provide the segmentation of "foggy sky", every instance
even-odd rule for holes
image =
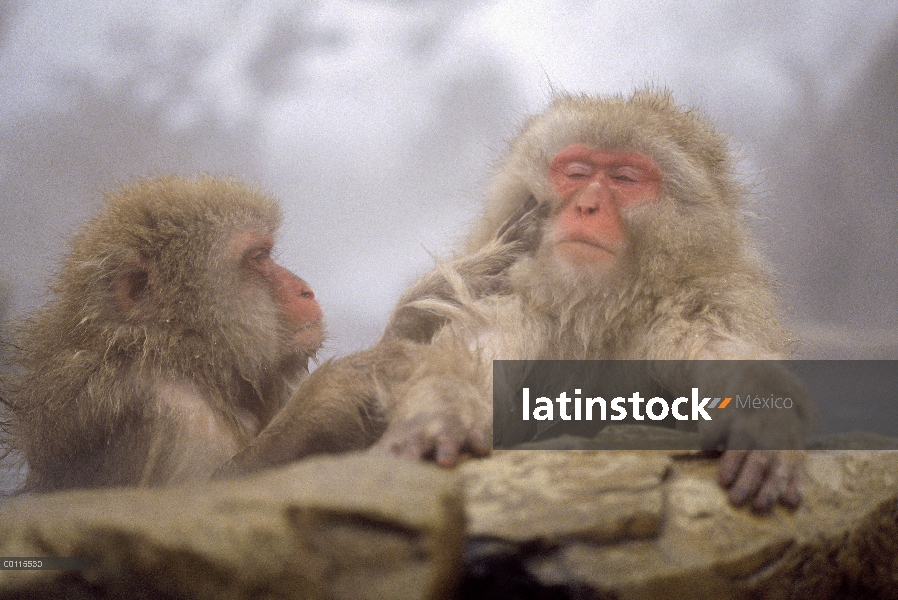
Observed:
[[[251,2],[55,3],[0,0],[0,277],[14,319],[45,301],[47,284],[74,228],[98,208],[103,191],[141,175],[166,172],[234,174],[280,197],[287,215],[280,241],[280,261],[312,284],[328,318],[330,337],[324,357],[365,347],[375,340],[402,288],[445,255],[478,212],[485,181],[524,117],[546,106],[552,92],[627,93],[648,83],[670,87],[679,101],[695,106],[732,135],[752,197],[753,224],[784,284],[783,297],[790,321],[818,357],[898,357],[898,166],[898,3],[822,1],[693,3],[550,1],[439,2]]]

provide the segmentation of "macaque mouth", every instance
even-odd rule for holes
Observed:
[[[604,251],[612,255],[616,254],[613,250],[589,238],[578,236],[571,236],[562,239],[556,242],[556,246],[560,246],[564,244],[584,244]]]
[[[325,334],[324,319],[317,320],[305,323],[297,327],[289,334],[291,338],[303,348],[311,350],[312,356],[322,346]]]
[[[296,329],[295,332],[298,333],[312,329],[318,329],[323,327],[323,319],[318,319],[318,320],[303,324]]]

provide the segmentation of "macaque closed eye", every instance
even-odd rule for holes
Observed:
[[[264,268],[266,262],[271,259],[271,248],[267,247],[261,247],[263,248],[250,249],[244,256],[244,264],[254,269],[261,270]]]
[[[563,170],[566,176],[572,178],[583,178],[590,177],[593,173],[594,169],[593,165],[581,162],[572,162],[565,165],[564,166]]]
[[[612,178],[619,181],[627,183],[636,183],[644,179],[644,174],[635,168],[624,168],[620,169],[615,169],[612,173]]]

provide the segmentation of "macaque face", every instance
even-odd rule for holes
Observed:
[[[617,258],[628,246],[620,215],[627,208],[656,201],[659,196],[662,176],[658,164],[647,156],[634,152],[616,152],[596,150],[582,144],[575,144],[562,149],[550,163],[550,180],[557,197],[558,206],[550,234],[557,258],[575,265],[594,265],[605,270],[612,268]]]
[[[292,334],[292,340],[303,353],[311,353],[320,348],[324,335],[322,322],[323,312],[315,298],[314,293],[307,283],[287,269],[277,264],[271,257],[274,240],[271,235],[260,235],[250,231],[237,238],[236,243],[241,268],[256,276],[261,278],[281,312],[285,325]]]

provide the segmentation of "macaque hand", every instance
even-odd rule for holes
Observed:
[[[532,197],[500,226],[493,241],[471,255],[465,255],[446,264],[449,270],[462,279],[471,297],[476,298],[499,293],[508,293],[507,270],[525,254],[535,252],[542,236],[542,227],[550,209],[547,203],[540,204]],[[423,299],[435,299],[453,302],[457,301],[458,291],[443,269],[435,269],[420,279],[403,294],[385,331],[393,336],[428,342],[443,323],[443,319],[421,318],[421,312],[414,307],[416,302]]]
[[[776,502],[792,508],[801,502],[804,451],[789,449],[801,447],[803,436],[800,423],[766,423],[766,419],[748,420],[736,420],[728,425],[729,432],[720,436],[721,430],[716,430],[717,435],[707,430],[705,442],[716,437],[716,442],[705,446],[712,448],[726,448],[721,458],[719,473],[720,484],[729,491],[729,499],[734,506],[741,506],[750,501],[753,510],[766,513]],[[773,450],[760,448],[778,448]],[[718,427],[723,423],[715,423]]]
[[[726,450],[720,459],[719,478],[720,485],[729,490],[728,495],[733,506],[741,506],[750,500],[752,508],[759,512],[767,512],[778,502],[793,508],[800,504],[802,497],[802,480],[804,468],[805,455],[803,451],[793,450]]]
[[[551,207],[549,203],[539,203],[532,195],[528,200],[519,207],[499,228],[495,237],[501,244],[513,244],[519,247],[520,252],[530,253],[534,252],[538,246],[542,237],[542,228],[549,214]]]
[[[480,387],[462,378],[451,377],[447,372],[434,376],[412,377],[402,389],[396,391],[387,429],[381,438],[372,448],[373,452],[388,453],[412,459],[430,459],[445,467],[450,467],[456,464],[462,452],[470,452],[476,456],[487,456],[491,451],[492,422],[491,415],[492,400]]]
[[[728,419],[717,418],[701,430],[704,448],[723,450],[719,472],[720,485],[729,490],[729,498],[733,505],[740,506],[749,502],[755,511],[764,512],[770,510],[774,504],[779,503],[789,507],[796,507],[801,501],[805,453],[798,449],[804,446],[806,418],[796,410],[790,413],[743,415]]]

